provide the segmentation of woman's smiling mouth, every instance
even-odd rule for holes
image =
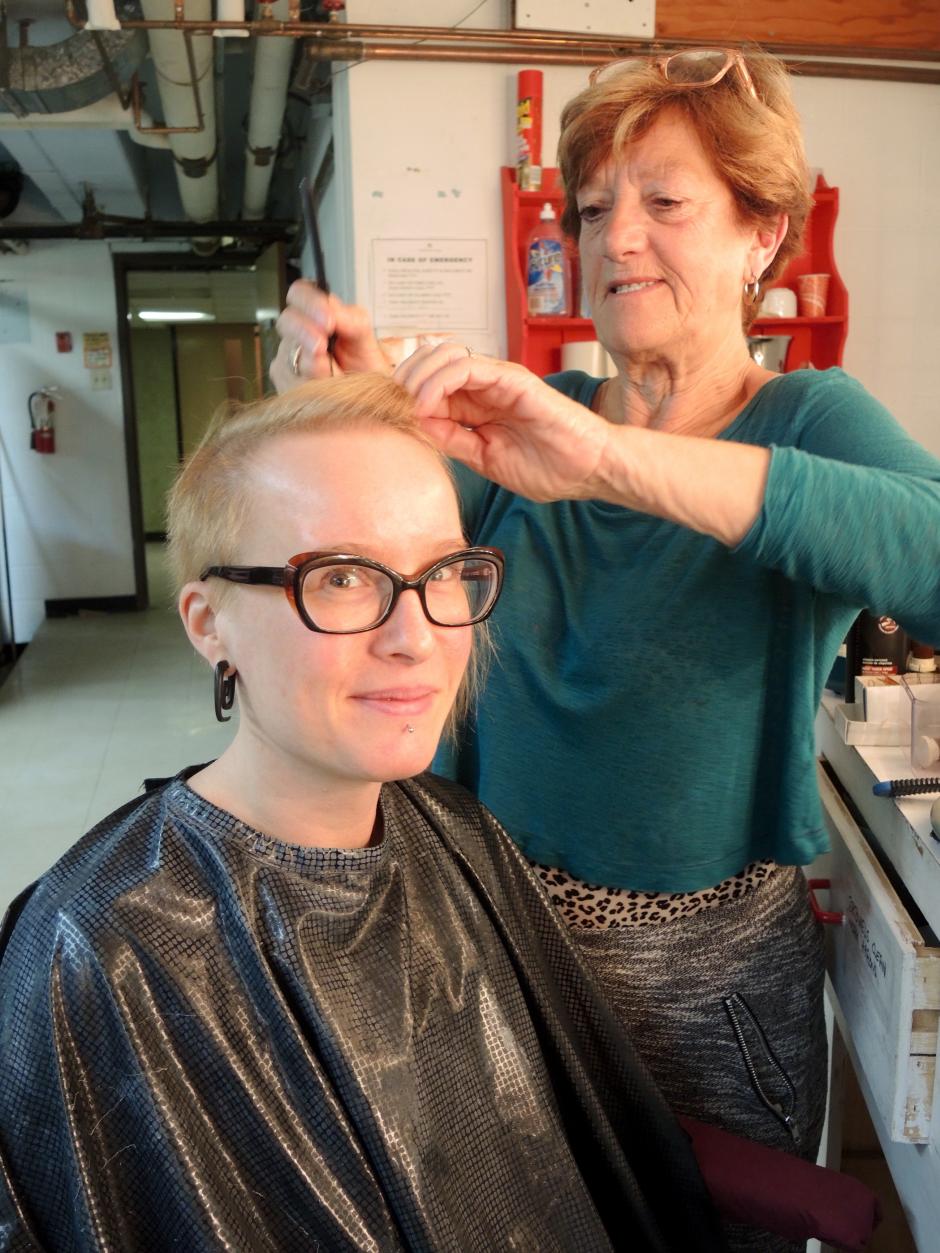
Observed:
[[[620,295],[633,294],[656,286],[662,280],[656,279],[641,279],[628,282],[616,283],[610,285],[608,289],[608,294],[615,295]]]

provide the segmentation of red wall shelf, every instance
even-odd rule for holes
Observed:
[[[592,321],[578,317],[531,317],[527,312],[526,267],[526,243],[545,201],[551,202],[559,217],[563,200],[557,168],[543,167],[543,187],[537,192],[519,191],[514,167],[503,167],[501,171],[507,304],[508,357],[543,376],[561,370],[561,348],[566,343],[596,339]],[[828,185],[820,174],[814,192],[814,205],[805,231],[806,250],[791,262],[782,276],[772,285],[793,288],[800,274],[821,272],[830,274],[826,317],[760,318],[753,324],[751,335],[791,335],[785,366],[788,371],[811,364],[820,369],[841,364],[848,327],[848,294],[835,266],[833,239],[839,201],[838,189]],[[578,293],[576,251],[571,249],[574,300]]]

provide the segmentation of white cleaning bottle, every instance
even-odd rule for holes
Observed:
[[[538,221],[530,236],[527,247],[527,285],[529,314],[536,316],[567,316],[570,312],[570,264],[566,253],[563,235],[550,202],[545,201]]]

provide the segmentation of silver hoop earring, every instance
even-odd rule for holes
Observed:
[[[743,285],[744,298],[751,303],[757,303],[760,297],[760,279],[753,277]]]

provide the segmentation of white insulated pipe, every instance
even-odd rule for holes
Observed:
[[[107,130],[124,130],[133,141],[142,146],[159,149],[169,149],[169,139],[166,135],[148,133],[147,128],[153,126],[153,120],[147,113],[141,113],[140,121],[145,129],[138,129],[131,109],[125,108],[115,93],[92,104],[63,113],[28,113],[22,116],[0,112],[0,133],[7,130],[23,130],[77,128]]]
[[[156,70],[165,123],[169,127],[198,127],[201,108],[203,128],[192,133],[170,134],[169,141],[174,157],[178,184],[184,212],[194,223],[212,221],[218,218],[219,190],[218,167],[216,159],[217,134],[213,72],[214,46],[212,35],[189,35],[199,102],[197,110],[192,81],[192,76],[185,35],[177,30],[152,29],[148,32],[152,58]],[[148,21],[173,21],[176,17],[174,0],[142,0],[143,18]],[[184,19],[191,21],[212,21],[212,0],[185,0]]]
[[[245,219],[256,220],[263,217],[283,123],[294,44],[294,39],[278,36],[257,36],[255,40],[253,70],[246,144],[245,173],[242,214]],[[277,0],[269,6],[271,18],[285,22],[289,16],[289,0]]]

